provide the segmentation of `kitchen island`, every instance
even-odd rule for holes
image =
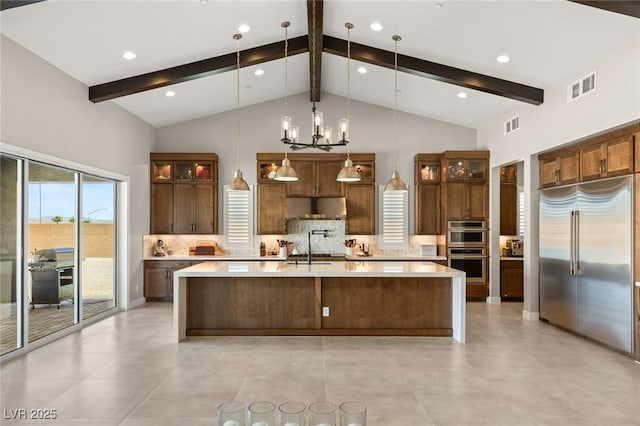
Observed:
[[[176,341],[182,341],[188,336],[238,335],[344,335],[451,336],[460,343],[465,342],[465,276],[463,272],[430,262],[384,261],[315,262],[310,265],[302,262],[212,261],[191,266],[174,272],[174,324]]]

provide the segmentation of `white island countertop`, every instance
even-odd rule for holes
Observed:
[[[214,276],[225,277],[244,276],[261,277],[266,276],[313,277],[343,277],[347,276],[362,277],[379,277],[385,275],[395,275],[405,277],[460,277],[465,278],[464,272],[428,261],[353,261],[348,262],[340,261],[316,261],[309,264],[304,261],[283,261],[279,262],[267,261],[206,261],[174,272],[174,277],[210,277]]]
[[[174,281],[174,319],[176,340],[181,342],[186,336],[186,290],[188,278],[207,277],[348,277],[388,277],[393,276],[402,277],[451,278],[452,304],[452,322],[453,338],[463,344],[465,340],[465,304],[466,300],[465,279],[465,272],[427,261],[418,262],[414,261],[353,261],[315,262],[310,265],[304,262],[244,261],[208,261],[178,270],[173,273]]]

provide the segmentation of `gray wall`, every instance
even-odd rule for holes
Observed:
[[[157,129],[155,150],[161,152],[216,152],[220,157],[219,181],[228,184],[236,167],[236,110],[200,118]],[[398,167],[402,177],[409,184],[413,184],[413,156],[417,153],[437,153],[447,150],[474,150],[477,145],[477,130],[401,112],[398,115]],[[351,100],[350,124],[351,138],[349,147],[352,152],[376,152],[376,183],[383,184],[389,179],[394,167],[395,136],[394,131],[393,110]],[[280,118],[284,113],[284,98],[241,108],[241,145],[240,166],[248,183],[256,184],[256,168],[255,153],[260,152],[284,152],[285,147],[280,141]],[[311,106],[307,92],[289,96],[287,112],[301,128],[303,140],[310,140]],[[336,129],[338,120],[346,115],[346,98],[324,92],[317,108],[323,112],[325,125]],[[335,148],[333,152],[346,152],[345,148]]]
[[[128,220],[129,224],[130,282],[129,300],[140,299],[143,294],[142,235],[148,232],[149,220],[148,156],[154,141],[154,129],[143,121],[111,102],[93,104],[88,99],[88,88],[6,37],[0,36],[2,58],[0,76],[1,86],[0,139],[3,144],[7,144],[64,160],[126,176],[130,178],[129,197],[131,210]]]

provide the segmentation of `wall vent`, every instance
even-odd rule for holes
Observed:
[[[505,134],[507,134],[511,133],[519,128],[519,116],[516,116],[511,119],[505,122]]]
[[[582,96],[595,90],[596,86],[596,72],[594,71],[588,75],[572,83],[568,87],[568,103]]]

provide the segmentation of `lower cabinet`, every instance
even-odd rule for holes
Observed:
[[[523,289],[523,260],[509,260],[505,259],[500,261],[500,288],[501,300],[506,301],[522,301],[524,292]]]
[[[148,261],[144,261],[144,295],[147,300],[156,301],[173,301],[173,271],[190,266],[192,263],[188,261],[174,261],[170,260],[164,261],[159,261],[152,260]]]

